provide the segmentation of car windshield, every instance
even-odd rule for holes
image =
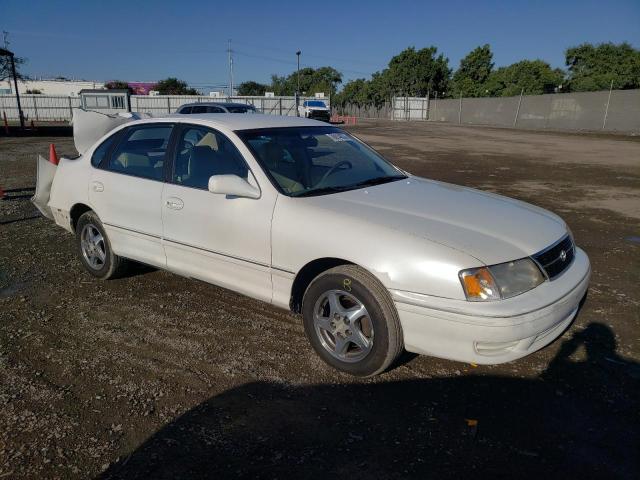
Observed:
[[[227,109],[229,113],[256,113],[255,107],[251,106],[227,106],[226,109]]]
[[[261,165],[282,193],[295,197],[320,195],[349,190],[398,180],[407,177],[369,147],[344,131],[335,127],[287,127],[240,131],[236,132],[249,147]]]
[[[326,107],[326,105],[321,101],[308,101],[304,103],[307,105],[305,106],[316,107]]]

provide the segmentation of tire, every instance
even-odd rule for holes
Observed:
[[[330,269],[316,277],[311,283],[304,294],[302,309],[305,332],[314,350],[326,363],[339,370],[355,376],[364,377],[374,376],[386,370],[396,359],[403,350],[403,340],[402,331],[397,312],[387,290],[375,277],[365,270],[355,265],[344,265]]]
[[[103,280],[113,279],[119,277],[126,271],[127,265],[127,260],[114,254],[104,228],[97,215],[92,211],[88,211],[81,216],[78,221],[76,227],[76,242],[78,254],[81,262],[87,271],[94,276]]]

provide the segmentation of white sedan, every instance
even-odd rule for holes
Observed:
[[[133,260],[215,284],[302,314],[306,335],[318,355],[334,368],[359,376],[374,375],[388,368],[403,350],[466,362],[494,364],[515,360],[548,345],[570,325],[586,292],[590,276],[589,257],[576,245],[563,219],[541,208],[497,195],[417,177],[398,169],[361,141],[342,130],[314,120],[263,115],[214,114],[126,120],[88,147],[86,138],[75,140],[81,157],[61,160],[57,168],[41,160],[35,203],[44,214],[75,235],[80,261],[91,274],[102,279],[115,278]]]

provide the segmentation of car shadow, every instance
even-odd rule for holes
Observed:
[[[608,326],[594,322],[564,342],[548,368],[537,378],[520,378],[478,374],[385,382],[384,376],[351,384],[328,384],[304,386],[259,382],[243,385],[209,399],[162,428],[131,453],[99,475],[101,479],[132,478],[410,478],[453,478],[471,474],[477,478],[540,478],[639,478],[639,364],[617,356],[615,336]]]
[[[33,220],[41,218],[41,215],[33,215],[35,216],[30,216],[21,218],[4,220],[0,220],[0,225],[6,225],[24,221]]]

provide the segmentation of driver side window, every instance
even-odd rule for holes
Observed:
[[[239,176],[246,179],[248,175],[248,169],[240,153],[232,142],[221,133],[205,127],[187,126],[182,129],[178,141],[178,147],[176,153],[176,158],[172,180],[175,184],[207,190],[209,178],[215,175],[230,174]]]

